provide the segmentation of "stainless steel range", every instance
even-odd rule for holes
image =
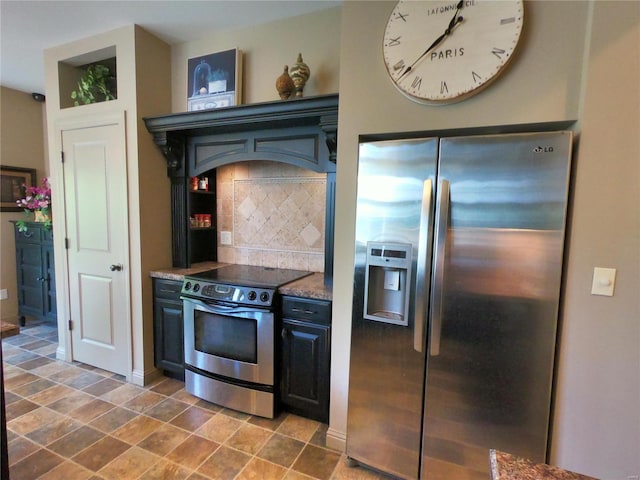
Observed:
[[[275,333],[278,304],[277,288],[305,276],[312,272],[242,265],[230,265],[224,267],[192,275],[185,276],[181,293],[184,313],[185,388],[189,393],[211,402],[240,411],[273,419],[275,413]]]

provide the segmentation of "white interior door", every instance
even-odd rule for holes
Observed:
[[[69,299],[72,324],[72,355],[75,360],[126,376],[130,370],[131,358],[129,337],[130,325],[128,257],[127,170],[124,124],[117,123],[62,131],[62,139],[68,256]]]

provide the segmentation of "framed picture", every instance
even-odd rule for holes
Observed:
[[[27,187],[36,185],[36,170],[34,169],[6,166],[2,165],[0,168],[0,211],[22,211],[23,209],[16,204],[16,201],[25,197],[25,184]]]
[[[242,53],[238,48],[188,59],[188,81],[187,89],[188,111],[198,111],[237,105],[241,103],[241,95]]]

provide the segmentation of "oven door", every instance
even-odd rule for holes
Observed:
[[[274,340],[275,328],[273,311],[250,307],[220,305],[182,296],[185,326],[184,331],[185,363],[206,372],[238,380],[272,386],[274,382]]]

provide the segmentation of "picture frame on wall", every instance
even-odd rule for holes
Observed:
[[[25,168],[0,165],[0,211],[5,212],[18,212],[24,209],[16,204],[17,201],[25,197],[25,193],[26,187],[36,186],[36,169]]]
[[[242,66],[242,53],[238,48],[228,50],[188,59],[188,68],[187,97],[188,111],[199,111],[232,106],[241,104]]]

